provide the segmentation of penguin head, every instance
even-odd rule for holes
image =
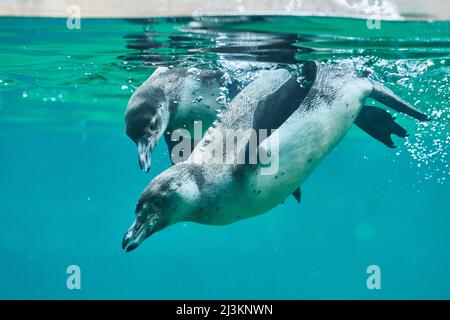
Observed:
[[[160,88],[146,85],[139,87],[131,97],[126,110],[125,117],[126,134],[136,143],[138,151],[138,158],[141,169],[148,173],[151,162],[151,154],[157,142],[163,134],[167,127],[169,119],[169,104],[163,90]]]
[[[123,238],[122,246],[125,251],[130,251],[136,248],[147,238],[156,232],[164,229],[173,224],[178,222],[191,220],[200,192],[198,182],[199,177],[194,175],[198,174],[195,169],[189,168],[190,164],[182,164],[180,163],[168,169],[155,178],[151,182],[142,193],[136,205],[135,212],[136,216],[135,220]]]

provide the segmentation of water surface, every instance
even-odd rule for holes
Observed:
[[[450,298],[449,149],[449,112],[450,22],[381,21],[380,29],[370,29],[366,21],[357,18],[264,17],[141,19],[82,19],[81,30],[68,30],[64,19],[25,18],[0,18],[0,298],[70,298],[192,299],[197,298],[270,298],[274,299],[325,298]],[[135,147],[124,133],[123,114],[130,95],[158,66],[183,65],[215,69],[225,62],[275,63],[295,68],[295,64],[307,60],[334,62],[351,58],[357,66],[374,70],[372,76],[432,118],[428,123],[420,123],[399,114],[397,120],[411,132],[406,140],[396,140],[398,149],[390,150],[355,127],[302,186],[302,204],[297,204],[293,198],[263,215],[224,227],[203,226],[191,223],[178,224],[149,238],[138,250],[125,254],[121,248],[121,238],[132,220],[135,202],[152,177],[169,165],[165,143],[158,144],[150,174],[139,172]],[[74,292],[66,288],[66,267],[73,263],[82,269],[82,289]],[[382,290],[368,290],[366,286],[366,267],[373,264],[380,265],[382,272]]]

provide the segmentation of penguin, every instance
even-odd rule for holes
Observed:
[[[225,71],[177,67],[170,68],[166,67],[158,67],[142,85],[138,87],[129,100],[125,114],[125,131],[128,137],[137,145],[139,167],[147,173],[150,169],[152,152],[158,140],[164,135],[170,154],[174,143],[171,139],[172,132],[177,129],[184,129],[192,134],[194,129],[194,121],[201,121],[203,130],[207,129],[215,119],[217,114],[236,93],[238,85]]]
[[[302,183],[327,155],[343,138],[350,128],[354,124],[387,146],[394,147],[391,134],[404,137],[408,134],[385,109],[366,105],[366,98],[372,98],[388,107],[422,121],[428,120],[428,116],[414,108],[381,84],[366,77],[358,76],[352,63],[329,64],[312,62],[306,65],[306,85],[301,85],[291,73],[285,70],[274,70],[263,73],[235,97],[208,131],[188,159],[169,168],[153,179],[140,196],[135,209],[136,219],[123,238],[122,247],[127,251],[133,250],[151,235],[181,221],[190,221],[208,225],[225,225],[265,213],[285,200]],[[234,148],[223,148],[224,142],[222,138],[225,132],[231,129],[237,130]],[[250,143],[256,129],[270,129],[270,133],[255,147]],[[262,154],[270,154],[269,163],[247,163],[254,150]],[[235,162],[214,163],[213,159],[225,158],[231,154],[244,154],[245,163]],[[228,149],[222,154],[217,151]]]
[[[145,82],[135,90],[129,100],[125,114],[125,133],[137,145],[139,167],[147,173],[150,169],[152,152],[158,141],[163,136],[168,146],[171,163],[176,159],[185,160],[205,132],[216,118],[218,114],[240,90],[258,76],[259,71],[274,68],[274,64],[268,63],[232,61],[220,60],[212,69],[178,66],[170,68],[162,67],[157,68]],[[175,138],[173,133],[182,129],[184,133],[183,138],[193,138],[196,122],[202,125],[199,140],[192,139],[189,150],[177,150],[178,154],[172,153],[173,146],[177,144],[180,138]]]

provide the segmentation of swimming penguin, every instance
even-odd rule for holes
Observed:
[[[190,201],[184,200],[185,197],[196,197],[199,192],[198,188],[203,189],[205,179],[205,173],[209,172],[209,175],[214,176],[214,167],[208,166],[187,164],[187,162],[181,162],[168,169],[154,179],[143,193],[136,206],[136,220],[123,240],[123,247],[128,251],[132,250],[150,234],[151,226],[158,224],[158,228],[174,223],[175,217],[164,223],[157,215],[152,216],[151,212],[164,212],[168,210],[173,212],[182,219],[183,214],[177,212],[186,210],[185,203]],[[262,71],[259,77],[236,96],[225,110],[219,114],[203,140],[210,136],[212,132],[230,129],[242,130],[252,128],[254,116],[257,109],[262,106],[268,109],[274,104],[291,106],[291,110],[285,113],[286,119],[300,103],[298,98],[305,94],[305,90],[287,70]],[[222,177],[219,173],[223,173],[222,167],[218,165],[218,175],[214,178],[220,186],[219,181],[222,181]],[[285,120],[279,117],[279,123]],[[205,203],[204,211],[209,207]],[[238,138],[237,142],[246,140]],[[222,192],[218,188],[216,192]],[[159,208],[162,204],[165,208]]]
[[[272,69],[274,65],[270,63],[235,61],[219,60],[213,70],[194,68],[176,67],[172,68],[162,67],[157,68],[147,80],[134,92],[129,101],[125,115],[126,134],[137,144],[139,165],[147,173],[150,168],[152,151],[163,134],[168,147],[171,160],[173,156],[172,152],[173,146],[179,141],[173,141],[171,135],[177,129],[186,129],[189,133],[189,137],[185,136],[183,138],[193,137],[194,121],[202,121],[202,135],[216,118],[218,111],[224,108],[231,99],[246,85],[256,78],[260,70]],[[195,145],[196,141],[191,141],[191,150]],[[177,158],[183,158],[183,155],[177,155]]]
[[[216,70],[177,67],[171,68],[159,67],[152,74],[133,94],[129,101],[125,115],[126,134],[136,143],[138,151],[138,157],[140,168],[148,173],[151,163],[151,154],[157,142],[163,135],[168,145],[170,154],[174,143],[171,139],[171,133],[176,129],[182,128],[188,130],[192,136],[195,121],[202,121],[202,127],[205,131],[216,118],[217,113],[226,105],[227,100],[233,98],[238,89],[238,84],[227,72]]]
[[[341,63],[336,65],[315,62],[313,68],[308,68],[307,83],[305,88],[292,104],[286,103],[294,87],[288,84],[295,78],[286,70],[276,70],[263,74],[238,94],[223,113],[221,119],[207,133],[188,159],[166,170],[154,179],[143,192],[136,206],[136,219],[124,237],[122,245],[126,251],[133,250],[145,239],[154,233],[180,221],[190,221],[211,225],[225,225],[266,212],[285,200],[347,133],[353,123],[388,146],[393,147],[391,133],[404,138],[407,132],[395,122],[393,117],[383,109],[363,104],[366,98],[370,97],[397,111],[423,121],[429,119],[426,115],[415,109],[379,83],[364,77],[357,76],[352,64]],[[228,128],[234,129],[239,127],[248,128],[278,127],[270,136],[262,141],[258,147],[269,152],[278,163],[277,171],[272,174],[263,174],[264,164],[210,164],[211,155],[223,141],[213,138]],[[241,129],[234,151],[248,150],[250,133]],[[253,113],[247,114],[253,104],[257,104]],[[274,135],[279,144],[272,144]],[[194,159],[206,159],[198,164]]]

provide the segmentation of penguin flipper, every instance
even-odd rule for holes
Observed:
[[[256,134],[257,144],[261,144],[262,141],[266,139],[277,129],[299,108],[311,89],[317,74],[317,66],[315,62],[304,62],[301,66],[301,73],[303,84],[299,83],[297,77],[291,75],[289,71],[282,69],[276,70],[266,76],[265,81],[281,81],[277,90],[267,95],[258,105],[253,115],[252,128]],[[249,150],[249,143],[247,143],[244,149],[246,159],[250,152],[255,152],[255,150]],[[265,136],[263,137],[260,130],[265,130]]]
[[[373,90],[370,97],[387,106],[397,111],[408,115],[416,119],[421,121],[425,121],[429,119],[427,115],[421,112],[410,105],[399,97],[394,94],[391,90],[385,87],[381,84],[373,80],[370,80],[373,86]]]
[[[292,194],[299,204],[301,201],[301,190],[299,186]]]
[[[168,147],[169,155],[170,160],[173,166],[175,164],[172,158],[172,150],[176,143],[177,142],[172,141],[171,139],[171,135],[167,130],[164,135],[165,140]]]
[[[396,147],[394,143],[391,138],[391,135],[394,134],[399,137],[403,138],[409,136],[405,129],[395,122],[395,118],[389,113],[385,110],[377,107],[371,106],[364,106],[355,121],[355,124],[364,131],[370,135],[390,148],[394,148]]]

